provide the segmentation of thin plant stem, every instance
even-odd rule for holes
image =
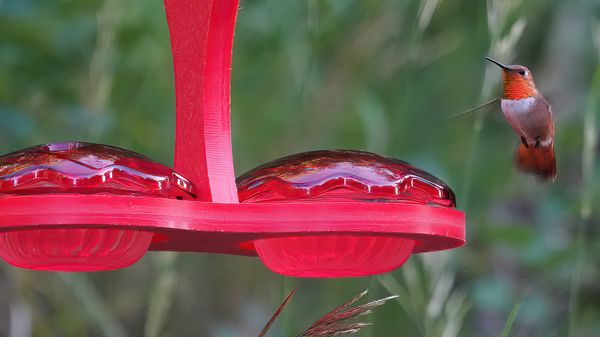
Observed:
[[[261,332],[258,337],[261,337],[265,335],[268,331],[274,322],[285,306],[288,301],[293,295],[296,291],[298,289],[299,285],[285,298],[285,299],[278,309],[272,317],[271,319],[265,326]]]
[[[597,145],[596,114],[596,110],[598,106],[598,96],[600,92],[600,67],[598,67],[595,72],[584,117],[583,128],[584,143],[582,153],[582,181],[583,195],[580,213],[580,220],[577,227],[577,236],[576,243],[577,251],[575,267],[572,277],[570,292],[568,325],[569,323],[569,336],[573,337],[577,334],[578,300],[581,280],[581,276],[585,263],[586,253],[585,226],[591,216],[592,208],[593,191],[591,182],[594,169],[595,153]]]
[[[87,86],[82,86],[83,90],[87,90],[84,95],[84,103],[91,113],[90,117],[93,122],[89,125],[89,134],[92,139],[99,139],[104,132],[106,115],[106,108],[109,101],[110,95],[113,85],[114,72],[112,64],[112,60],[114,57],[115,41],[117,33],[118,24],[118,17],[119,7],[121,2],[117,0],[106,0],[97,16],[98,29],[97,33],[96,46],[90,64],[89,76]]]
[[[281,336],[294,336],[293,328],[289,309],[280,314]],[[284,288],[283,286],[284,297],[288,296],[298,285],[298,281],[292,277],[284,276]]]
[[[580,281],[585,259],[585,254],[584,225],[583,219],[580,219],[578,226],[578,232],[576,241],[577,249],[576,261],[571,281],[569,304],[569,314],[568,318],[569,330],[568,336],[572,337],[576,336],[577,330],[578,302]]]
[[[462,191],[463,193],[462,198],[462,202],[464,206],[462,206],[464,212],[466,212],[469,205],[470,194],[473,180],[471,178],[473,175],[473,169],[477,151],[481,133],[482,128],[483,129],[485,114],[477,114],[477,116],[473,126],[473,132],[468,152],[465,171],[464,180]]]
[[[508,317],[507,321],[502,332],[501,337],[507,337],[510,331],[515,320],[522,303],[522,299],[519,299],[516,303]]]
[[[114,314],[106,305],[105,301],[94,286],[88,279],[86,274],[62,273],[56,273],[60,279],[69,287],[81,306],[80,310],[84,312],[86,317],[104,336],[119,337],[127,337],[128,335],[125,328],[121,324],[114,316]]]
[[[379,285],[379,283],[375,275],[370,277],[371,280],[369,288],[368,299],[369,303],[370,302],[377,300],[376,296],[377,296]],[[373,337],[373,327],[371,326],[366,326],[363,330],[363,335],[366,337]],[[375,314],[373,314],[371,318],[372,323],[375,319]]]
[[[506,23],[509,13],[520,4],[520,0],[508,1],[501,1],[487,0],[488,22],[488,27],[492,42],[489,52],[489,54],[497,57],[508,58],[513,52],[522,35],[526,22],[525,18],[520,18],[512,25],[510,30],[505,36],[501,36],[500,33]],[[462,194],[463,211],[466,212],[469,205],[472,186],[473,169],[476,155],[484,123],[485,114],[478,114],[473,126],[474,130],[469,148],[465,172]],[[482,99],[489,100],[492,94],[492,91],[496,84],[492,81],[487,70],[481,94]]]
[[[163,335],[164,326],[171,312],[173,297],[177,284],[178,275],[176,267],[177,253],[171,252],[161,252],[153,257],[156,279],[154,284],[151,289],[144,332],[144,337],[158,337]]]

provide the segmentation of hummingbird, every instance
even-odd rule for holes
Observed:
[[[554,144],[555,126],[551,107],[537,89],[531,73],[526,67],[518,65],[505,65],[491,58],[486,56],[487,60],[499,66],[503,71],[503,94],[501,98],[501,108],[509,123],[519,136],[521,140],[515,153],[515,163],[521,170],[535,174],[544,180],[549,178],[556,179],[556,168],[554,152]]]

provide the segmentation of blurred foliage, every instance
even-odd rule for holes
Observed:
[[[290,279],[270,272],[257,258],[181,253],[176,258],[153,251],[131,267],[109,272],[68,274],[22,270],[0,262],[0,336],[202,336],[229,337],[257,335],[293,285],[302,284],[282,314],[283,330],[296,333],[340,303],[370,286],[370,301],[396,292],[401,298],[377,310],[363,336],[500,336],[516,301],[523,299],[510,336],[600,336],[600,252],[599,209],[600,167],[597,163],[595,138],[598,89],[598,28],[600,3],[593,0],[470,1],[402,0],[242,0],[236,29],[232,75],[232,127],[234,156],[237,175],[273,159],[301,151],[334,148],[362,149],[410,161],[447,182],[457,194],[458,207],[467,212],[468,244],[452,251],[412,256],[405,266],[384,275],[344,279]],[[174,140],[174,90],[169,38],[163,2],[147,0],[0,0],[0,154],[41,143],[80,140],[111,144],[142,153],[166,164],[172,164]],[[499,95],[501,72],[483,59],[484,55],[529,67],[538,87],[552,105],[556,123],[557,181],[543,185],[511,168],[512,154],[518,138],[497,108],[483,118],[481,112],[450,120],[444,119]],[[282,330],[276,323],[270,335]]]

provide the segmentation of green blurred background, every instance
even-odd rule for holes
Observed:
[[[395,294],[402,295],[366,318],[375,324],[356,335],[367,336],[499,336],[517,299],[523,301],[510,336],[600,336],[600,245],[598,193],[600,169],[596,159],[596,118],[600,97],[599,53],[600,43],[600,3],[596,0],[481,1],[455,0],[242,0],[237,22],[232,70],[232,125],[234,160],[237,175],[268,161],[301,151],[340,148],[360,149],[399,158],[423,168],[448,183],[457,194],[458,208],[467,213],[467,245],[450,251],[412,256],[402,268],[380,276],[336,279],[290,279],[269,271],[258,258],[184,253],[148,253],[138,263],[120,270],[92,273],[60,273],[23,270],[0,261],[0,336],[39,336],[256,336],[290,290],[299,282],[301,286],[268,336],[294,337],[322,315],[369,287],[371,300]],[[159,0],[0,0],[0,154],[38,144],[75,140],[105,143],[136,151],[171,166],[173,158],[175,109],[171,50],[163,3]],[[508,64],[523,64],[532,71],[538,87],[552,105],[556,123],[557,181],[543,184],[514,170],[511,161],[518,138],[498,109],[451,119],[446,118],[500,95],[501,70],[482,59],[485,54]]]

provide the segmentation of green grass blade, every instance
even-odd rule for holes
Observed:
[[[509,316],[501,335],[501,337],[507,337],[510,331],[515,320],[519,310],[522,303],[522,299],[519,299],[516,303]]]

